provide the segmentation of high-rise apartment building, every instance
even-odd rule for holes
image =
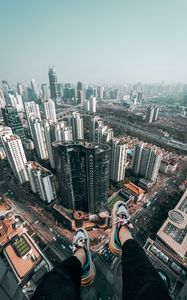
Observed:
[[[81,209],[93,213],[97,212],[105,205],[108,196],[109,176],[110,146],[106,145],[100,145],[92,143],[86,143],[80,142],[76,144],[72,142],[67,143],[55,142],[53,144],[54,149],[55,161],[58,177],[58,181],[62,202],[65,207],[72,209]]]
[[[132,166],[134,174],[138,176],[140,167],[141,159],[142,152],[143,146],[143,144],[138,144],[135,146],[135,150],[133,159]]]
[[[152,107],[148,107],[146,113],[146,122],[151,123],[157,120],[158,119],[159,107],[157,106],[150,106]]]
[[[46,120],[44,123],[44,132],[47,149],[50,164],[53,169],[55,168],[54,155],[53,151],[52,144],[54,141],[60,141],[65,142],[72,141],[72,128],[68,126],[63,122],[59,123],[52,122],[51,120]]]
[[[104,87],[102,86],[98,86],[97,89],[97,99],[99,100],[103,100],[104,98]]]
[[[82,82],[77,82],[77,97],[78,103],[83,105],[84,103],[84,95],[83,86]]]
[[[111,151],[110,171],[110,179],[116,182],[118,182],[122,180],[124,180],[125,175],[125,171],[127,156],[127,144],[123,141],[119,139],[114,139],[114,137],[110,143]]]
[[[30,102],[25,102],[25,107],[26,115],[27,119],[30,132],[30,133],[33,139],[33,135],[31,123],[31,118],[36,118],[40,120],[41,120],[41,116],[40,112],[39,105],[33,101],[28,101]]]
[[[159,108],[158,106],[155,106],[154,109],[153,122],[156,121],[157,121],[158,118]]]
[[[28,178],[25,166],[26,160],[25,154],[24,151],[21,140],[18,136],[14,135],[11,135],[7,134],[2,137],[3,146],[9,163],[12,170],[19,183],[24,183],[22,182],[28,181]]]
[[[72,129],[73,141],[78,142],[76,141],[84,139],[84,133],[83,124],[83,120],[80,115],[79,113],[75,112],[74,112],[71,117],[70,122]]]
[[[32,79],[31,82],[32,96],[32,100],[36,100],[39,99],[40,93],[39,92],[38,85],[35,79]]]
[[[61,83],[57,83],[58,96],[61,97],[63,96],[63,84]]]
[[[133,167],[134,174],[140,177],[145,178],[152,181],[155,181],[158,175],[158,173],[161,161],[162,155],[161,151],[159,148],[147,145],[141,144],[136,144],[135,149],[132,168]]]
[[[19,95],[24,96],[25,90],[23,85],[21,84],[23,83],[18,82],[17,85],[17,91]]]
[[[36,102],[32,101],[27,101],[29,102],[25,102],[25,107],[26,115],[29,116],[30,114],[35,117],[39,119],[41,119],[41,116],[39,106]]]
[[[48,99],[44,100],[43,104],[44,112],[44,116],[46,120],[52,120],[54,122],[58,121],[57,120],[56,113],[55,104],[53,100],[51,99]]]
[[[77,90],[78,90],[82,91],[83,89],[83,83],[81,82],[77,82]]]
[[[84,109],[88,112],[92,114],[95,114],[96,112],[96,97],[92,96],[86,101],[85,101],[84,105]]]
[[[89,112],[92,114],[96,113],[96,97],[91,96],[89,100],[88,99],[89,103]]]
[[[146,113],[146,122],[148,123],[152,123],[154,114],[154,107],[148,107]]]
[[[56,100],[58,97],[58,93],[57,80],[57,76],[54,68],[52,67],[53,68],[49,68],[48,74],[49,78],[50,90],[51,99]]]
[[[55,181],[53,173],[36,162],[30,161],[26,163],[26,171],[27,169],[28,176],[32,191],[35,193],[37,193],[42,200],[48,203],[56,199],[57,195],[56,194]]]
[[[1,89],[0,87],[0,108],[5,107],[6,104],[4,95],[2,90]]]
[[[88,86],[85,92],[85,97],[88,101],[90,98],[91,97],[94,96],[92,97],[97,97],[97,89],[96,88],[92,86]]]
[[[44,130],[44,122],[39,119],[34,117],[30,117],[31,130],[33,135],[33,139],[35,147],[38,157],[42,160],[46,160],[49,158],[47,149],[47,145]]]
[[[114,134],[114,133],[113,129],[109,127],[106,125],[104,125],[102,121],[100,121],[98,126],[95,130],[95,142],[100,143],[104,143],[104,144],[108,142],[113,138]]]
[[[50,96],[48,84],[42,84],[41,87],[43,97],[47,99],[51,97]]]
[[[23,127],[18,113],[16,109],[17,108],[15,108],[11,106],[6,106],[3,108],[1,108],[3,118],[5,126],[7,126],[11,128],[13,133],[17,135],[21,138],[22,141],[24,141],[26,137],[25,136],[25,132]]]
[[[23,112],[24,110],[23,101],[22,96],[17,93],[18,92],[13,91],[9,91],[7,96],[6,99],[6,104],[9,106],[11,106],[17,109],[18,112]]]
[[[95,131],[98,126],[100,118],[99,116],[95,116],[87,114],[83,114],[85,115],[82,115],[83,120],[84,134],[84,139],[90,142],[95,142]]]

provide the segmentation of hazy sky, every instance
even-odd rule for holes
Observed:
[[[86,82],[118,83],[139,81],[143,82],[174,81],[180,81],[187,82],[187,0],[182,0],[0,0],[0,80],[5,79],[11,82],[28,82],[32,77],[41,82],[48,82],[48,67],[54,65],[56,69],[59,82],[75,82],[79,80]]]

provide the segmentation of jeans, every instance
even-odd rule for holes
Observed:
[[[131,239],[125,242],[122,248],[122,275],[123,285],[122,298],[125,300],[171,300],[167,288],[159,275],[147,257],[144,251],[135,240]],[[81,300],[80,296],[81,274],[82,270],[80,261],[76,257],[72,256],[61,263],[45,276],[36,290],[32,300]]]

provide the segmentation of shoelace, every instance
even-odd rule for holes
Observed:
[[[131,222],[130,224],[130,217],[126,218],[126,216],[125,215],[120,217],[116,216],[116,220],[115,220],[114,224],[118,224],[119,223],[121,225],[126,225],[130,228],[134,228],[132,224]]]
[[[78,239],[73,246],[73,247],[72,251],[73,249],[73,253],[79,248],[85,248],[86,242],[86,240],[84,239]]]

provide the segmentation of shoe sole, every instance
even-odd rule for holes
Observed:
[[[91,255],[90,250],[88,250],[89,252],[91,262],[91,266],[90,269],[91,269],[89,274],[86,278],[82,278],[81,281],[81,286],[85,286],[90,285],[93,283],[96,273],[95,266],[92,260],[92,259]],[[81,228],[81,229],[84,233],[87,238],[87,249],[91,249],[90,248],[90,241],[87,231],[85,229]]]
[[[81,286],[82,286],[84,287],[92,284],[96,275],[95,265],[94,264],[92,260],[92,270],[88,276],[89,277],[87,277],[83,279],[81,279]]]
[[[124,202],[122,201],[117,201],[114,205],[112,211],[112,231],[111,236],[109,242],[109,248],[112,253],[117,256],[120,256],[122,253],[122,249],[118,249],[120,248],[116,247],[115,242],[115,237],[117,224],[116,223],[115,225],[113,220],[115,220],[116,214],[116,208],[120,205],[118,204],[123,204],[127,208]]]

